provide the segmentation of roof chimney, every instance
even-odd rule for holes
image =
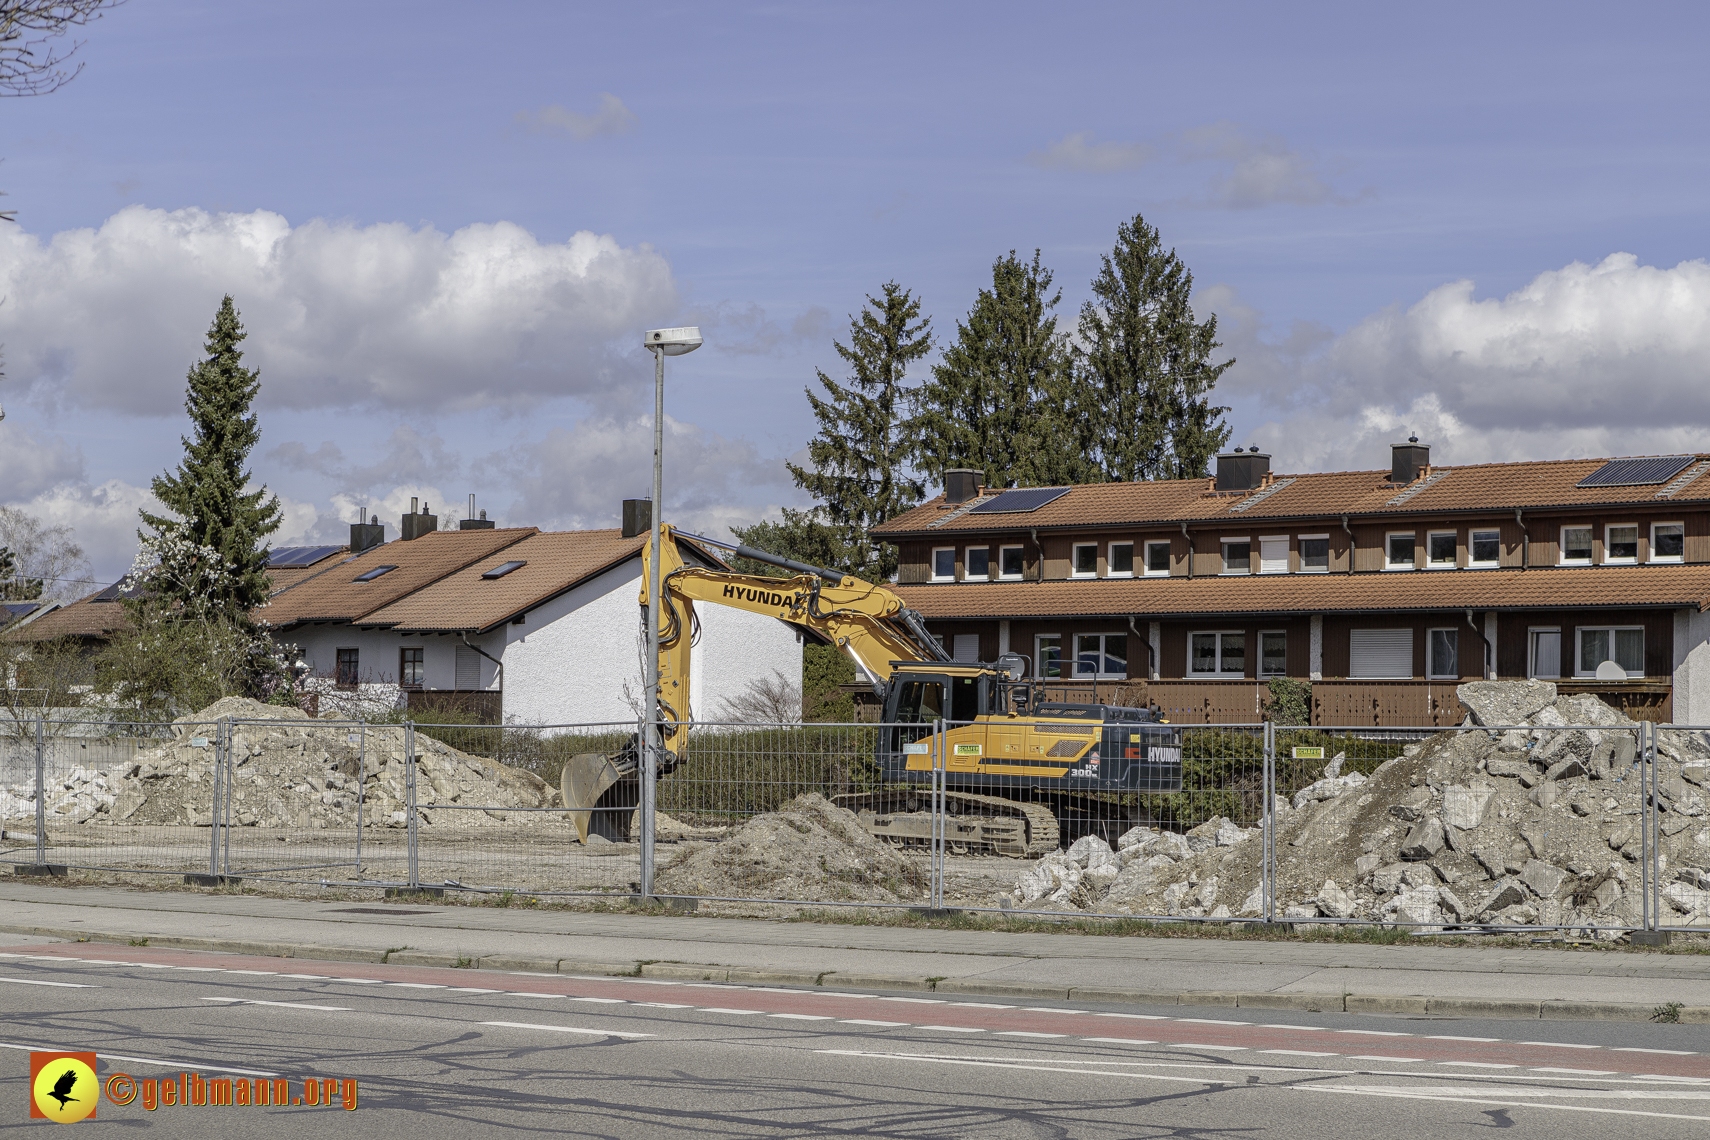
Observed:
[[[1392,468],[1390,482],[1394,484],[1410,484],[1424,474],[1429,465],[1430,445],[1420,444],[1417,435],[1411,435],[1406,443],[1392,444]]]
[[[426,503],[422,503],[418,514],[417,507],[417,498],[411,497],[411,512],[402,516],[401,537],[406,542],[438,529],[438,518],[430,513],[431,508]]]
[[[369,521],[366,506],[360,509],[359,522],[351,524],[349,548],[352,554],[359,554],[384,542],[383,525],[376,519]]]
[[[478,519],[476,515],[475,496],[472,492],[468,497],[468,508],[466,516],[459,524],[459,530],[494,529],[496,524],[486,519],[486,511],[482,510]]]
[[[975,469],[948,469],[945,474],[945,496],[947,504],[960,504],[976,497],[980,494],[983,482],[983,472]]]
[[[652,502],[647,499],[627,499],[622,501],[622,538],[633,538],[650,531],[652,523],[651,514]]]
[[[1219,492],[1252,491],[1263,485],[1269,474],[1270,454],[1259,452],[1256,446],[1247,451],[1237,447],[1232,453],[1217,454],[1215,489]]]

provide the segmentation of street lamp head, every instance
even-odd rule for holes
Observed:
[[[662,352],[665,356],[679,356],[690,352],[701,346],[703,341],[698,327],[690,326],[649,330],[644,335],[644,347]]]

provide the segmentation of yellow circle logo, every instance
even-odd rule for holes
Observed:
[[[97,1076],[88,1064],[76,1057],[60,1057],[41,1067],[33,1084],[34,1104],[47,1118],[60,1123],[80,1122],[95,1111],[101,1089]]]

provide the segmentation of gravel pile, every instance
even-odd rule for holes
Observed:
[[[1437,929],[1480,924],[1622,927],[1640,924],[1641,764],[1634,756],[1634,724],[1592,695],[1559,696],[1549,682],[1475,682],[1460,686],[1459,696],[1472,712],[1467,724],[1412,746],[1367,777],[1341,774],[1339,756],[1314,783],[1277,807],[1277,913],[1282,916],[1351,918]],[[1260,914],[1261,831],[1214,820],[1183,836],[1137,828],[1121,836],[1115,851],[1094,836],[1047,857],[1022,874],[1001,904],[1044,909],[1221,918]],[[1666,729],[1658,733],[1657,781],[1664,925],[1710,925],[1710,742],[1703,733]]]
[[[661,871],[655,882],[659,894],[728,898],[762,898],[806,901],[888,903],[918,901],[929,896],[929,884],[920,866],[869,835],[854,813],[837,806],[815,792],[793,798],[776,811],[758,815],[721,842],[686,855]]]
[[[401,726],[368,726],[364,748],[346,728],[321,722],[296,709],[271,706],[245,698],[228,698],[173,723],[171,742],[138,752],[134,760],[114,769],[72,769],[46,789],[48,824],[210,825],[215,761],[211,722],[223,717],[273,720],[281,723],[236,725],[232,741],[235,764],[230,818],[235,825],[273,828],[320,829],[356,827],[358,794],[363,793],[362,823],[373,828],[406,826],[405,729]],[[558,818],[555,813],[506,810],[557,806],[557,792],[533,774],[467,754],[417,732],[417,798],[420,826],[463,828],[505,823],[530,825]],[[0,789],[0,820],[35,819],[34,780]],[[447,810],[456,803],[484,810]]]

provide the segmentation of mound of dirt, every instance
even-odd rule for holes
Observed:
[[[230,820],[234,825],[307,829],[356,826],[360,793],[364,827],[406,826],[405,728],[394,725],[369,726],[363,734],[311,718],[302,711],[232,696],[172,723],[172,741],[137,753],[134,761],[109,769],[77,768],[57,776],[45,790],[49,824],[112,823],[210,825],[216,756],[213,722],[221,718],[271,720],[272,724],[235,724],[231,744],[234,760]],[[551,813],[506,810],[557,806],[557,792],[532,773],[464,753],[417,731],[416,799],[421,826],[466,828],[502,823],[536,824],[556,817]],[[0,819],[34,818],[34,782],[0,789]],[[485,810],[443,810],[450,804],[465,804]]]
[[[929,885],[921,868],[868,834],[854,814],[811,792],[791,800],[776,811],[754,817],[723,842],[687,855],[663,870],[655,881],[659,893],[729,898],[763,898],[808,901],[890,903],[917,901],[927,897]]]
[[[1633,723],[1590,694],[1560,697],[1548,682],[1474,682],[1460,687],[1474,718],[1460,728],[1437,734],[1379,767],[1370,777],[1341,776],[1334,760],[1320,780],[1277,806],[1276,912],[1285,917],[1354,918],[1440,929],[1477,923],[1619,927],[1640,923],[1641,783],[1651,778],[1634,752]],[[1138,914],[1228,917],[1260,914],[1261,830],[1217,826],[1221,847],[1203,842],[1214,821],[1188,834],[1202,839],[1185,851],[1182,838],[1138,828],[1122,836],[1117,849],[1081,852],[1077,874],[1049,864],[1076,863],[1075,849],[1050,856],[1024,874],[1004,901],[1014,905]],[[1703,733],[1670,729],[1659,732],[1656,779],[1665,924],[1710,925],[1710,742]]]

